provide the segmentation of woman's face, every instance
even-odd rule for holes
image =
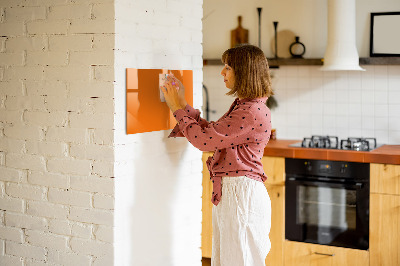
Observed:
[[[234,88],[235,81],[235,77],[233,69],[228,65],[226,63],[223,69],[222,68],[221,75],[222,75],[224,79],[225,85],[227,88],[232,89]]]

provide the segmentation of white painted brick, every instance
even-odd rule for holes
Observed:
[[[66,155],[68,147],[66,143],[54,142],[49,142],[27,141],[26,144],[26,151],[28,154],[32,154],[48,156],[62,157]]]
[[[114,3],[110,2],[111,3],[98,4],[94,4],[92,14],[93,12],[93,19],[107,19],[114,20],[115,15],[114,8]]]
[[[47,132],[46,134],[46,138],[45,139],[49,141],[58,141],[67,142],[78,143],[82,144],[87,143],[88,139],[87,131],[86,129],[78,128],[55,127],[50,127]]]
[[[35,81],[39,81],[43,80],[44,75],[44,71],[42,67],[19,66],[15,66],[11,68],[6,68],[4,72],[4,78],[6,81],[15,80],[24,80]]]
[[[93,33],[98,33],[107,34],[114,33],[114,20],[101,20],[79,19],[73,19],[70,26],[69,33],[72,34],[77,34],[86,33],[84,34]]]
[[[23,112],[22,110],[14,111],[2,110],[2,112],[0,112],[0,121],[1,121],[12,124],[22,124],[22,116]]]
[[[98,145],[94,144],[82,145],[78,145],[72,144],[70,147],[70,156],[80,159],[88,159],[99,160],[112,161],[114,157],[114,153],[113,148],[112,146]]]
[[[8,183],[6,186],[6,192],[9,196],[17,198],[29,199],[36,200],[44,200],[46,197],[46,191],[43,187],[37,186],[33,186],[28,184],[24,184]]]
[[[56,158],[52,159],[49,159],[47,165],[49,173],[50,172],[69,174],[86,175],[90,175],[92,167],[92,162],[89,160],[67,159],[68,158],[63,159]]]
[[[49,264],[47,262],[43,261],[39,261],[31,259],[26,259],[25,262],[25,266],[48,266]]]
[[[79,97],[112,97],[114,93],[113,89],[114,87],[113,83],[111,82],[81,82],[71,81],[69,86],[70,92],[70,96]]]
[[[0,153],[0,164],[1,166],[5,166],[5,157],[6,153],[2,151]]]
[[[13,241],[18,243],[22,243],[23,241],[23,232],[22,230],[17,228],[4,226],[0,226],[0,239]]]
[[[79,114],[71,113],[70,116],[70,126],[76,128],[94,128],[109,129],[113,129],[114,125],[113,124],[113,113],[107,113],[85,114]]]
[[[81,192],[68,189],[67,190],[63,190],[54,188],[50,188],[48,192],[48,198],[50,202],[62,204],[66,205],[70,205],[84,207],[90,207],[91,200],[91,196],[89,193],[85,192]]]
[[[57,111],[80,112],[82,104],[82,100],[79,98],[65,98],[57,96],[47,96],[46,99],[46,106],[48,110]]]
[[[91,176],[71,176],[70,179],[70,184],[72,189],[74,189],[83,191],[94,192],[105,194],[113,195],[114,193],[114,178],[106,178]]]
[[[115,34],[94,34],[93,37],[93,49],[98,50],[105,50],[114,49],[115,45]],[[81,49],[79,50],[84,50],[82,49]]]
[[[24,1],[24,5],[27,6],[47,6],[64,5],[68,3],[72,1],[69,0],[29,0],[28,2]]]
[[[32,245],[25,244],[21,244],[9,241],[7,241],[6,244],[6,254],[8,254],[20,257],[31,258],[39,260],[45,260],[46,254],[46,249],[42,247],[30,246]]]
[[[43,172],[33,171],[29,171],[27,179],[30,184],[45,186],[57,188],[65,188],[63,189],[69,188],[69,177],[65,175],[53,173]]]
[[[43,51],[47,48],[47,44],[46,37],[45,37],[41,35],[39,36],[31,36],[27,37],[23,36],[17,37],[8,37],[5,43],[5,48],[7,52],[12,52],[25,51],[23,50],[30,51]]]
[[[187,16],[183,16],[181,21],[181,25],[185,28],[196,30],[202,30],[202,20],[198,19],[200,18],[189,16],[191,15],[185,15]]]
[[[9,22],[11,23],[3,22],[5,23],[0,23],[0,31],[2,36],[20,36],[24,34],[24,23],[20,22]]]
[[[0,53],[0,65],[3,66],[22,66],[24,62],[23,57],[23,53],[21,52],[17,52],[15,53]]]
[[[31,201],[27,201],[27,214],[29,214],[35,216],[43,217],[52,218],[64,219],[67,218],[69,211],[69,207],[57,204],[48,203],[48,202]]]
[[[114,164],[113,162],[101,161],[97,160],[93,162],[93,173],[100,176],[105,177],[113,177]]]
[[[70,242],[71,248],[73,251],[80,252],[86,254],[95,256],[99,256],[112,255],[113,248],[112,244],[96,241],[77,238],[73,237]]]
[[[6,127],[4,128],[4,132],[5,136],[13,139],[28,140],[41,140],[43,137],[43,131],[40,127],[36,126],[19,126],[15,125],[15,126]]]
[[[77,253],[67,252],[52,250],[50,249],[48,252],[48,261],[50,264],[54,263],[58,265],[65,265],[84,266],[91,266],[91,257],[89,256]]]
[[[39,110],[43,111],[46,110],[45,105],[45,98],[42,96],[7,96],[7,98],[5,101],[5,106],[7,110]]]
[[[106,129],[89,129],[90,141],[90,143],[102,145],[113,145],[114,143],[114,130]]]
[[[6,155],[6,166],[21,169],[28,169],[33,170],[44,171],[46,166],[44,158],[42,156],[25,154],[19,155],[21,154],[14,154],[10,153]]]
[[[6,8],[5,11],[5,21],[7,22],[28,21],[41,19],[45,19],[46,17],[46,8],[42,6],[33,7],[29,7],[21,6],[17,8]]]
[[[62,35],[49,36],[49,50],[52,51],[88,51],[92,50],[93,42],[92,43],[93,36],[91,35],[86,34],[84,35],[76,35],[60,36]]]
[[[0,138],[0,150],[1,150],[5,152],[16,153],[21,153],[24,151],[25,147],[25,141],[23,140],[17,140],[4,137],[2,138]]]
[[[37,217],[29,215],[21,214],[10,212],[6,212],[5,217],[5,224],[8,226],[25,229],[44,230],[48,229],[48,224],[46,219],[41,217]]]
[[[60,235],[71,235],[71,225],[69,221],[67,220],[52,219],[50,220],[49,221],[49,231],[52,233]]]
[[[24,120],[28,125],[49,126],[66,126],[68,123],[68,113],[66,112],[53,111],[51,112],[29,111],[24,112]]]
[[[27,237],[26,238],[26,242],[34,246],[44,247],[46,248],[58,250],[65,250],[69,247],[67,245],[68,237],[64,236],[57,235],[34,230],[26,230],[25,233]]]
[[[28,51],[26,57],[26,65],[29,66],[64,66],[68,64],[68,55],[67,51],[38,51],[40,52],[34,51]]]
[[[94,209],[90,209],[71,206],[70,211],[70,215],[69,213],[68,219],[81,222],[92,223],[96,224],[112,226],[113,224],[113,212],[111,211]]]
[[[110,98],[105,98],[92,97],[88,98],[80,98],[80,109],[79,111],[83,113],[113,113],[114,109],[114,99]]]
[[[113,232],[114,228],[113,227],[105,226],[98,226],[97,229],[94,234],[95,234],[96,239],[102,241],[110,243],[113,243]]]
[[[50,67],[50,66],[44,68],[44,78],[49,81],[67,81],[71,80],[80,81],[88,81],[91,79],[92,75],[92,70],[90,66],[76,66],[54,67]]]
[[[110,253],[106,254],[105,255],[100,257],[96,257],[94,261],[93,262],[93,266],[104,266],[113,265],[114,263],[113,259],[114,259],[113,249]]]
[[[72,236],[78,237],[81,238],[86,238],[88,239],[92,237],[92,226],[91,224],[87,224],[77,222],[72,224]]]
[[[114,67],[106,66],[95,66],[94,69],[94,76],[95,80],[99,81],[112,82],[114,81]]]
[[[108,50],[110,51],[99,50],[78,52],[70,52],[70,62],[69,60],[70,65],[113,65],[114,59],[113,61],[114,54],[112,49]]]
[[[51,21],[37,21],[27,22],[27,30],[28,34],[39,34],[37,35],[44,34],[67,34],[68,30],[69,22],[66,20],[55,20]]]
[[[114,197],[112,196],[103,195],[99,194],[95,194],[93,197],[93,207],[96,208],[101,209],[114,210]]]
[[[7,197],[0,199],[0,210],[3,210],[17,212],[22,213],[24,208],[24,201],[21,199]]]
[[[50,6],[50,9],[48,15],[48,19],[55,20],[63,19],[67,20],[72,19],[90,19],[91,12],[90,11],[90,6],[87,4],[74,4],[72,5],[54,6]],[[85,2],[87,1],[83,1],[81,2]]]
[[[0,37],[0,50],[1,54],[3,52],[5,52],[5,42],[7,39],[7,37]]]
[[[19,266],[24,266],[24,264],[23,260],[21,260],[20,256],[2,255],[0,253],[0,261],[2,264],[0,265],[9,266],[16,266],[21,265]]]
[[[23,90],[23,83],[20,81],[7,81],[9,82],[4,81],[2,82],[0,82],[0,95],[15,96],[22,96]]]

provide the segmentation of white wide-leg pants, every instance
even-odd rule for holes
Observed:
[[[222,177],[222,195],[221,200],[217,206],[213,206],[212,217],[213,228],[212,247],[212,266],[260,266],[265,265],[265,259],[271,247],[269,235],[271,224],[271,202],[267,191],[263,183],[244,176],[238,177]]]

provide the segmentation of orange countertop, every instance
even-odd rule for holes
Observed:
[[[264,151],[264,156],[270,156],[291,158],[323,160],[344,161],[372,163],[397,164],[400,164],[400,145],[383,145],[369,152],[363,151],[342,150],[330,149],[291,147],[289,145],[302,141],[300,140],[270,140]]]

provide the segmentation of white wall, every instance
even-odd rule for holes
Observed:
[[[400,103],[399,98],[400,78],[400,66],[380,66],[368,65],[365,72],[340,71],[336,72],[321,72],[318,66],[282,66],[271,71],[273,77],[273,87],[279,107],[272,112],[272,124],[277,130],[278,138],[301,139],[315,134],[336,135],[340,138],[355,137],[376,137],[379,143],[400,144]],[[204,19],[203,23],[204,41],[204,58],[220,58],[221,53],[229,47],[229,30],[236,27],[236,16],[243,15],[244,22],[253,16],[253,22],[243,26],[250,30],[250,42],[257,45],[258,19],[256,7],[261,5],[266,14],[262,19],[263,23],[269,23],[264,28],[271,24],[269,33],[263,33],[262,47],[267,56],[273,55],[267,44],[267,34],[272,34],[269,38],[273,38],[272,21],[276,19],[284,25],[281,29],[294,29],[303,40],[307,48],[306,57],[323,57],[326,44],[326,18],[320,15],[326,11],[326,1],[263,1],[231,2],[231,9],[226,9],[226,3],[205,0],[204,5]],[[357,44],[360,56],[369,57],[369,12],[394,11],[400,10],[400,2],[390,0],[376,1],[357,1]],[[210,115],[210,120],[216,120],[227,110],[233,99],[224,95],[226,89],[220,74],[221,66],[204,66],[204,82],[210,93],[210,109],[217,112]]]
[[[0,5],[0,134],[0,265],[113,265],[113,227],[114,191],[113,166],[114,157],[113,142],[113,53],[114,9],[112,1],[98,0],[67,1],[1,0]]]
[[[201,152],[192,147],[185,139],[167,139],[170,130],[130,135],[126,135],[126,93],[125,68],[151,68],[192,69],[194,78],[194,107],[199,108],[202,103],[202,22],[202,0],[168,0],[146,1],[115,0],[115,13],[116,22],[115,53],[115,114],[114,118],[115,162],[114,168],[116,180],[115,239],[115,265],[201,265],[201,193],[202,171]]]

